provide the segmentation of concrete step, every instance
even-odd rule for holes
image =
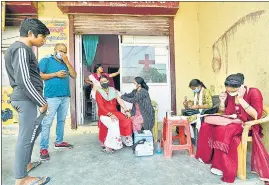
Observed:
[[[71,133],[69,134],[96,134],[99,132],[99,128],[98,128],[97,124],[90,124],[78,126],[77,130],[72,130],[71,127],[71,119],[67,119],[66,123],[65,124],[65,133],[67,134]],[[11,124],[9,125],[2,125],[2,134],[5,135],[17,135],[19,130],[19,124]],[[51,133],[55,133],[56,129],[56,122],[54,121],[52,126],[51,129]]]

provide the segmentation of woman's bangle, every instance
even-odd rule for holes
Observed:
[[[130,112],[130,110],[125,110],[125,113]]]
[[[249,108],[251,106],[249,105],[243,109],[245,109],[245,110]]]
[[[107,115],[108,117],[112,116],[112,113],[110,111]]]

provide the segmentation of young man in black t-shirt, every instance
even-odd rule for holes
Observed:
[[[41,47],[46,42],[46,36],[50,34],[49,30],[40,20],[33,18],[27,18],[22,21],[20,28],[20,39],[11,45],[8,49],[5,55],[5,63],[10,83],[13,89],[13,92],[11,96],[11,103],[12,105],[18,113],[19,119],[19,132],[16,145],[15,158],[15,175],[16,181],[15,185],[30,184],[46,184],[50,181],[50,177],[32,177],[28,176],[28,172],[38,166],[40,162],[31,163],[31,157],[34,143],[41,131],[41,123],[46,113],[47,107],[47,103],[43,96],[43,82],[41,78],[37,60],[35,55],[32,50],[32,46]]]

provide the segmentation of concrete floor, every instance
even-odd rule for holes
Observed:
[[[201,164],[194,158],[189,157],[188,153],[184,151],[178,152],[173,152],[173,159],[166,159],[161,155],[155,155],[151,157],[137,158],[132,154],[131,148],[124,148],[114,154],[108,155],[101,152],[96,133],[92,133],[87,127],[86,131],[81,127],[77,132],[66,129],[66,135],[65,139],[76,146],[72,149],[56,150],[51,147],[50,152],[51,160],[46,162],[29,174],[33,176],[40,176],[45,175],[51,177],[50,185],[158,185],[202,185],[226,184],[221,181],[219,176],[211,174],[209,165]],[[2,185],[10,185],[14,184],[13,172],[14,162],[14,154],[16,138],[16,131],[11,131],[3,130],[2,141]],[[236,179],[235,184],[254,185],[263,185],[256,175],[247,173],[247,181],[243,181]],[[38,137],[31,160],[36,161],[39,157],[39,139]],[[50,142],[52,147],[56,137],[52,136]],[[51,135],[55,134],[54,130]]]

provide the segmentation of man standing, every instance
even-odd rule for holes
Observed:
[[[46,42],[46,36],[50,34],[49,30],[40,20],[33,18],[27,18],[22,21],[20,28],[20,39],[11,45],[8,49],[5,55],[5,63],[11,87],[13,88],[13,92],[11,96],[11,104],[18,113],[19,131],[16,145],[15,156],[15,175],[16,181],[15,185],[32,184],[46,184],[50,181],[50,177],[32,177],[28,176],[28,172],[42,163],[38,162],[30,163],[33,147],[36,139],[41,131],[41,123],[46,113],[47,107],[48,106],[46,101],[43,97],[43,83],[39,73],[38,63],[35,55],[32,50],[32,46],[41,47]]]
[[[65,121],[67,114],[69,106],[70,98],[69,75],[73,78],[76,78],[76,73],[74,69],[71,65],[66,54],[67,54],[67,47],[61,43],[56,45],[54,50],[54,54],[49,56],[42,59],[39,64],[40,70],[40,74],[45,83],[44,95],[48,103],[48,112],[44,119],[42,123],[42,129],[40,143],[40,160],[49,160],[50,157],[48,151],[50,133],[50,129],[56,114],[57,113],[56,137],[56,141],[54,145],[54,149],[65,148],[72,148],[73,145],[63,141],[64,133]]]

